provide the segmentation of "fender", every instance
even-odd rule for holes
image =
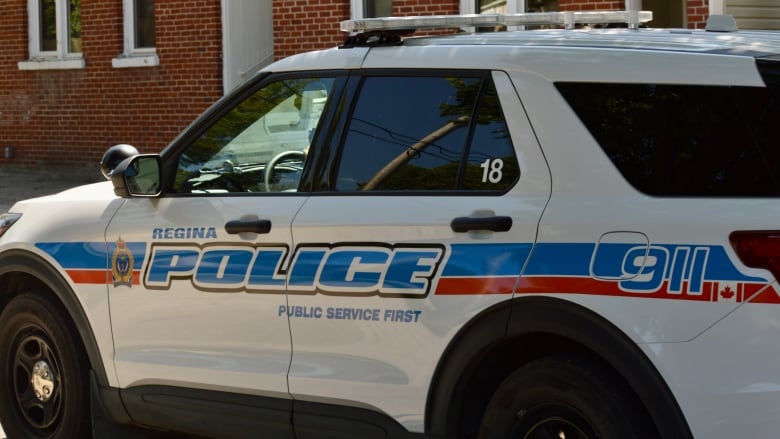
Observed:
[[[76,328],[86,351],[91,365],[94,370],[97,383],[102,387],[108,387],[108,380],[92,328],[84,311],[75,294],[60,273],[43,259],[37,255],[21,250],[10,250],[0,255],[0,294],[4,295],[3,303],[7,302],[9,294],[26,289],[32,289],[44,287],[52,292],[62,304]],[[13,274],[23,274],[33,278],[38,284],[12,278]]]
[[[116,425],[112,422],[125,423],[130,421],[122,403],[118,391],[109,387],[105,366],[102,361],[95,336],[86,314],[72,289],[56,269],[39,256],[22,250],[10,250],[0,255],[0,303],[5,304],[13,293],[20,292],[27,289],[46,288],[54,294],[66,310],[78,333],[86,352],[91,366],[90,379],[90,388],[93,422],[93,426],[99,430],[101,425]],[[26,275],[23,280],[16,275]]]
[[[485,403],[503,378],[522,364],[539,356],[587,351],[599,358],[619,373],[645,406],[661,437],[692,438],[692,434],[675,398],[657,370],[644,353],[626,334],[599,315],[584,307],[559,298],[534,296],[518,298],[499,304],[485,311],[463,328],[453,340],[439,362],[429,393],[426,414],[426,432],[434,436],[455,437],[459,430],[475,431],[478,427],[479,418],[464,421],[463,414],[467,408],[462,402],[476,399]]]

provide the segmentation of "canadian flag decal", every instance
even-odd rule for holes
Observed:
[[[740,292],[740,283],[724,282],[717,282],[719,283],[714,283],[713,288],[717,293],[713,299],[716,301],[727,302],[741,301]]]

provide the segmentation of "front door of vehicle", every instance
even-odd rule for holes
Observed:
[[[333,157],[331,169],[322,175],[319,193],[307,201],[293,222],[293,236],[297,248],[289,271],[288,308],[294,353],[288,383],[295,399],[372,407],[390,415],[411,431],[421,431],[429,383],[440,357],[454,335],[473,315],[501,301],[509,300],[535,238],[539,218],[550,193],[549,173],[520,102],[505,73],[470,71],[408,71],[398,70],[352,77],[349,89],[359,96],[345,120],[339,155]],[[296,405],[296,433],[314,432],[304,405]]]
[[[289,398],[286,377],[292,350],[287,319],[280,311],[286,304],[284,279],[277,274],[292,246],[290,223],[310,192],[299,187],[302,173],[306,169],[308,148],[326,106],[340,79],[334,76],[285,76],[266,77],[259,85],[247,87],[230,102],[215,108],[163,155],[164,194],[159,198],[130,198],[116,214],[106,232],[109,249],[112,254],[113,285],[109,285],[116,371],[121,388],[156,386],[199,388]]]

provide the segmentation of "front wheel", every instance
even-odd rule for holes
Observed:
[[[38,438],[57,439],[90,437],[91,433],[88,388],[88,365],[74,329],[62,315],[62,311],[43,295],[35,293],[27,293],[14,297],[0,315],[0,389],[0,421],[9,438]]]
[[[532,361],[514,372],[503,381],[488,405],[480,429],[479,439],[595,439],[599,438],[646,439],[657,437],[641,406],[621,382],[589,361],[582,359],[551,357]]]

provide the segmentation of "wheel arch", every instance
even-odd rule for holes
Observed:
[[[527,362],[549,355],[573,354],[585,356],[614,371],[643,404],[660,437],[692,438],[690,429],[670,389],[649,359],[628,336],[601,316],[582,306],[559,298],[536,296],[512,299],[494,306],[470,321],[456,336],[440,359],[429,391],[426,409],[426,433],[436,437],[462,437],[476,433],[485,408],[495,390],[507,375]]]
[[[80,338],[99,386],[108,387],[108,379],[95,336],[86,314],[75,294],[67,282],[56,269],[39,256],[23,250],[11,250],[0,255],[0,309],[4,308],[13,297],[25,291],[36,290],[51,292],[58,303],[67,313],[67,317],[74,326]]]

